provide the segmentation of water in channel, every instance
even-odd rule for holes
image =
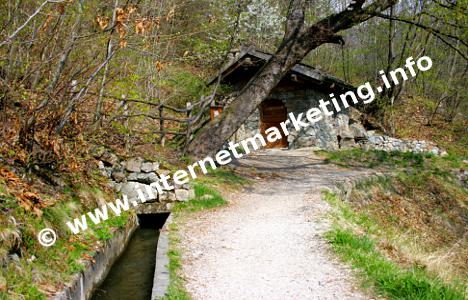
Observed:
[[[112,266],[106,278],[100,286],[95,291],[91,299],[94,300],[124,300],[128,299],[135,300],[150,300],[152,291],[155,265],[156,259],[156,251],[159,234],[159,230],[164,222],[159,215],[150,215],[153,217],[140,217],[140,227],[136,230],[124,252]],[[163,216],[164,220],[167,216]]]

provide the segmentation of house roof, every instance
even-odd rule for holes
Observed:
[[[265,64],[273,55],[269,53],[264,52],[250,48],[242,48],[239,53],[218,72],[213,78],[209,80],[208,85],[215,83],[220,75],[222,76],[221,80],[223,80],[240,67],[246,67],[253,65]],[[290,74],[297,74],[318,84],[330,84],[330,86],[334,86],[343,90],[353,90],[356,88],[348,83],[338,78],[307,64],[298,63],[291,69]]]

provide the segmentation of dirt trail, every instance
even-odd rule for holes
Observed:
[[[183,275],[187,281],[186,287],[195,299],[204,300],[239,299],[369,299],[357,287],[348,269],[335,259],[322,235],[330,226],[323,216],[329,206],[320,198],[320,191],[325,187],[331,187],[337,182],[346,178],[363,175],[363,171],[347,170],[324,164],[322,160],[310,154],[310,150],[302,149],[293,151],[266,150],[241,160],[240,171],[256,170],[261,176],[254,186],[229,196],[230,204],[226,207],[213,211],[199,213],[182,225],[180,232],[183,261]]]

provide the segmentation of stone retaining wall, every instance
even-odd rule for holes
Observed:
[[[422,140],[404,140],[398,139],[383,135],[369,135],[360,145],[361,148],[365,150],[381,150],[390,152],[391,151],[411,152],[416,153],[429,153],[435,155],[439,155],[443,156],[448,155],[446,151],[441,149],[434,143]]]
[[[189,184],[181,185],[176,185],[174,190],[166,190],[163,194],[159,194],[156,188],[150,186],[152,183],[159,182],[161,174],[168,175],[172,171],[162,168],[158,162],[150,161],[138,157],[125,160],[121,160],[115,155],[101,150],[102,153],[95,153],[95,158],[99,160],[99,168],[102,174],[110,180],[109,184],[117,192],[127,196],[130,202],[137,200],[138,196],[137,190],[141,190],[146,195],[146,188],[152,189],[157,197],[137,206],[135,211],[139,214],[170,212],[175,202],[182,201],[187,201],[195,196],[193,188]]]

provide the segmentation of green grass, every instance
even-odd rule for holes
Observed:
[[[179,241],[177,235],[178,229],[176,223],[172,222],[169,226],[169,238],[170,248],[168,252],[169,264],[168,266],[170,275],[170,282],[167,293],[167,296],[163,297],[162,300],[190,300],[191,298],[184,286],[182,278],[178,274],[181,267],[181,258],[180,251],[177,249]]]
[[[197,179],[197,182],[207,185],[212,186],[222,186],[226,187],[237,188],[252,183],[252,181],[246,178],[240,176],[234,173],[233,171],[226,168],[219,168],[214,170],[212,169],[209,170],[208,174]]]
[[[361,271],[366,283],[375,287],[376,290],[391,299],[432,300],[463,300],[466,298],[461,287],[449,286],[434,278],[429,277],[424,271],[416,268],[412,268],[407,270],[401,268],[395,263],[387,259],[378,252],[374,247],[374,243],[369,237],[355,235],[351,230],[335,229],[327,233],[326,237],[332,245],[333,249],[346,261],[352,264],[353,267]]]
[[[199,211],[205,209],[209,209],[225,205],[226,202],[218,192],[211,188],[203,184],[198,183],[194,185],[195,194],[195,198],[187,202],[177,203],[172,212],[184,211],[193,212]]]

